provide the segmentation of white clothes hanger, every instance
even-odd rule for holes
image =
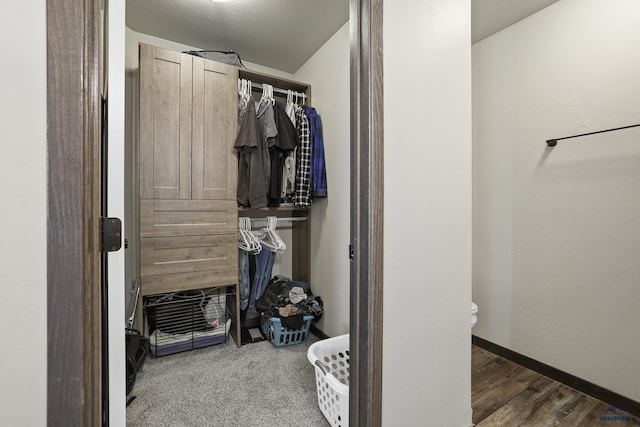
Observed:
[[[269,232],[272,236],[272,240],[276,243],[277,250],[282,252],[286,251],[286,245],[279,235],[276,231],[277,223],[277,217],[273,216],[269,216],[271,217],[267,217],[268,227]]]
[[[250,219],[246,217],[238,217],[238,248],[248,251],[253,252],[257,254],[261,251],[262,247],[257,237],[251,232]]]
[[[275,233],[274,222],[271,218],[276,218],[274,217],[266,217],[267,225],[258,232],[257,231],[257,236],[259,237],[261,245],[268,248],[274,252],[283,251],[287,248],[284,243],[276,232]]]
[[[269,85],[265,83],[263,83],[262,88],[262,95],[260,101],[260,103],[265,102],[269,100],[268,91],[268,87]]]
[[[262,249],[262,246],[257,236],[252,232],[250,219],[249,217],[245,217],[246,225],[245,224],[245,229],[247,233],[249,238],[253,245],[253,253],[256,254],[260,253]]]
[[[266,247],[275,252],[278,250],[278,246],[276,242],[273,241],[272,236],[266,229],[261,229],[257,234],[259,238],[260,243],[262,247]]]
[[[240,79],[239,84],[239,91],[238,89],[240,100],[240,109],[244,109],[251,98],[252,86],[251,81],[244,79]]]
[[[248,251],[252,249],[252,244],[245,232],[244,227],[244,217],[238,217],[238,248]]]

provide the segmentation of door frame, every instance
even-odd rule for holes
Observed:
[[[101,49],[100,2],[85,0],[73,2],[62,0],[46,0],[47,10],[47,278],[47,324],[48,336],[47,359],[47,426],[81,425],[94,426],[102,424],[101,386],[101,337],[99,240],[100,174],[100,91]],[[350,426],[381,426],[382,389],[383,203],[383,125],[382,0],[350,0],[351,69],[351,243],[353,250],[351,273],[350,345],[351,349]]]
[[[101,391],[101,336],[99,232],[100,200],[100,130],[101,108],[99,80],[101,43],[100,36],[100,2],[85,0],[74,2],[62,0],[47,0],[47,205],[47,426],[96,426],[102,424]]]
[[[350,278],[351,305],[350,310],[350,426],[382,426],[382,421],[383,289],[383,187],[384,183],[383,168],[383,33],[383,0],[350,0],[351,143],[351,204],[350,243],[352,250]]]

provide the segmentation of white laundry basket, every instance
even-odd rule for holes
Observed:
[[[314,365],[319,409],[333,427],[349,427],[349,401],[349,334],[318,341],[310,346],[307,353],[308,360]]]

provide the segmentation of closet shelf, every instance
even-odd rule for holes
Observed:
[[[238,71],[239,78],[250,80],[254,84],[261,84],[265,83],[283,89],[290,89],[295,91],[304,93],[309,97],[310,86],[304,83],[291,80],[284,78],[276,77],[258,72],[240,68]]]

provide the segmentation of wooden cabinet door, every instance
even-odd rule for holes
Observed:
[[[192,147],[192,199],[236,200],[237,162],[233,145],[237,132],[237,90],[238,68],[194,56],[193,61],[193,124]]]
[[[144,294],[168,292],[179,290],[231,284],[237,282],[237,207],[235,201],[199,200],[147,200],[140,202],[140,243],[141,257],[140,264],[143,290]]]
[[[147,45],[140,44],[140,117],[139,128],[140,199],[191,199],[192,107],[192,56]]]

